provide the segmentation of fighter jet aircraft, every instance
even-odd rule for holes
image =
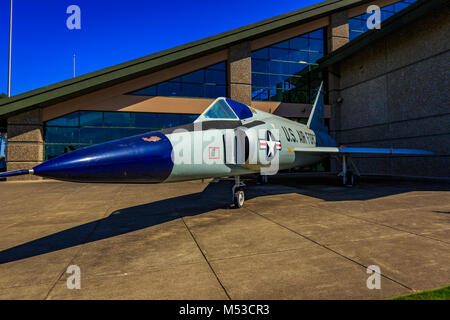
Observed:
[[[265,177],[281,170],[312,165],[331,155],[339,156],[342,160],[343,185],[353,185],[354,174],[360,175],[351,158],[351,154],[420,155],[432,155],[432,152],[411,149],[338,147],[336,143],[329,135],[323,121],[323,92],[321,83],[308,123],[304,125],[251,107],[227,98],[218,98],[192,123],[91,146],[73,151],[51,159],[31,169],[2,173],[0,178],[31,174],[42,177],[74,182],[117,183],[164,183],[211,178],[235,177],[235,182],[231,194],[232,203],[238,208],[243,207],[245,196],[240,176],[253,173],[258,173]]]

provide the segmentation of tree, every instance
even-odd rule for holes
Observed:
[[[2,93],[0,93],[0,100],[2,98],[6,98],[7,97],[6,94]]]

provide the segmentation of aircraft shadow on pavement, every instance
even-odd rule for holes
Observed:
[[[64,230],[20,245],[0,251],[0,264],[3,264],[53,252],[100,240],[109,238],[143,229],[186,216],[193,216],[219,209],[229,209],[230,207],[232,181],[223,180],[216,183],[212,182],[201,192],[176,197],[157,201],[142,205],[116,210],[107,217]],[[274,178],[270,185],[257,185],[253,182],[249,181],[249,187],[246,191],[246,200],[262,196],[293,193],[299,193],[303,195],[320,198],[326,201],[339,201],[366,200],[418,190],[450,190],[449,185],[442,185],[408,182],[392,184],[388,181],[372,181],[350,189],[338,186],[338,182],[334,181],[330,186],[330,180],[304,178],[298,179]]]

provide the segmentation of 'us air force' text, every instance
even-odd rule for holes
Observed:
[[[299,142],[299,143],[315,145],[316,143],[315,137],[312,133],[305,132],[298,130],[294,130],[290,128],[286,128],[282,126],[283,127],[281,127],[284,133],[287,140],[287,141],[296,143]],[[297,135],[294,135],[296,131]]]

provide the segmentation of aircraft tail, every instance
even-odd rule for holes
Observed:
[[[327,132],[328,130],[324,123],[324,110],[323,87],[323,81],[320,85],[310,116],[307,123],[307,127],[317,132]]]
[[[24,175],[33,174],[33,170],[18,170],[20,171],[16,171],[6,172],[0,173],[0,179],[3,178],[11,177],[16,176]]]

